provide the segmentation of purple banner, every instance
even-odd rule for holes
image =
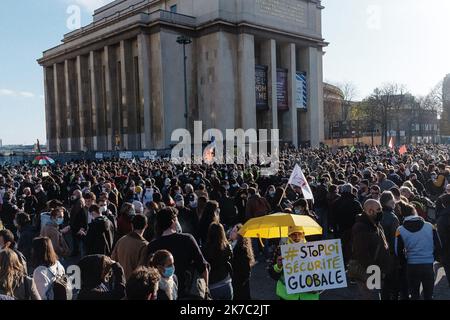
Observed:
[[[268,67],[266,66],[256,65],[255,68],[255,80],[256,102],[256,108],[260,110],[263,110],[268,109],[269,105],[268,104],[268,80],[267,76],[268,72]]]

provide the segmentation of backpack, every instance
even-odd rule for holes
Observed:
[[[58,275],[58,266],[56,275],[52,272],[50,268],[47,268],[51,275],[53,275],[54,279],[47,290],[46,295],[47,300],[55,300],[59,301],[72,300],[72,283],[68,275],[64,274],[65,275]]]

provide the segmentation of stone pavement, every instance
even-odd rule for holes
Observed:
[[[253,300],[279,300],[275,293],[275,281],[271,279],[266,270],[266,263],[262,263],[260,262],[253,268],[251,282],[251,292]],[[444,270],[439,264],[435,264],[435,268],[437,275],[435,282],[435,287],[434,298],[437,300],[450,300],[450,290]],[[349,284],[349,288],[338,289],[325,291],[321,295],[321,300],[354,300],[356,293],[356,286]]]

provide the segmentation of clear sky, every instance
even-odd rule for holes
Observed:
[[[412,94],[425,94],[450,71],[450,0],[323,0],[323,37],[331,44],[325,49],[324,66],[324,79],[332,83],[351,82],[356,86],[359,98],[366,96],[376,87],[388,82],[395,82],[406,85]],[[4,144],[33,144],[37,138],[45,142],[45,128],[43,72],[36,62],[44,50],[57,45],[64,34],[70,31],[67,24],[70,14],[66,12],[71,5],[79,5],[81,12],[81,25],[90,23],[93,9],[111,1],[107,0],[3,0],[0,7],[0,113],[0,137]]]

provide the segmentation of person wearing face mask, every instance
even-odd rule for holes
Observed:
[[[40,235],[42,237],[48,237],[51,241],[54,249],[57,255],[62,259],[66,257],[70,254],[70,249],[65,240],[61,231],[60,232],[60,227],[64,222],[64,216],[62,208],[56,208],[51,211],[50,215],[51,219],[43,228]]]
[[[297,300],[319,300],[320,293],[314,292],[292,294],[288,294],[286,289],[284,272],[283,265],[283,258],[281,254],[281,245],[286,244],[284,239],[280,240],[280,244],[277,248],[274,253],[273,260],[271,264],[268,269],[270,277],[276,281],[277,281],[276,289],[276,293],[278,297],[282,300],[294,301]],[[306,243],[305,233],[303,227],[299,226],[290,226],[288,229],[288,233],[287,244],[299,244]]]
[[[414,207],[408,204],[403,204],[402,213],[405,217],[403,224],[397,229],[395,243],[395,252],[401,261],[406,264],[406,274],[409,292],[412,300],[420,300],[420,287],[423,287],[424,300],[429,300],[433,299],[434,283],[435,276],[433,267],[434,263],[442,255],[442,244],[438,233],[436,229],[432,224],[425,222],[423,218],[419,217]]]
[[[152,257],[150,261],[150,266],[157,269],[161,277],[159,282],[157,294],[157,300],[178,300],[178,279],[175,274],[175,270],[174,259],[172,255],[169,251],[165,250],[158,250]]]
[[[399,296],[397,273],[397,262],[395,258],[395,252],[394,248],[396,231],[400,224],[399,220],[395,213],[395,199],[391,191],[384,191],[380,198],[380,203],[382,206],[382,217],[380,222],[387,240],[389,246],[390,260],[390,267],[388,271],[386,271],[385,285],[382,291],[382,300],[398,300]]]
[[[383,215],[381,203],[377,200],[369,199],[364,204],[364,212],[356,217],[355,223],[352,229],[352,256],[349,265],[349,276],[355,280],[358,288],[358,298],[362,300],[380,300],[380,292],[376,289],[371,290],[367,286],[367,279],[368,275],[366,271],[369,266],[374,265],[379,266],[383,277],[389,268],[389,245],[386,239],[383,228],[380,223]],[[381,287],[383,290],[384,282]]]
[[[188,274],[193,275],[195,272],[200,275],[203,280],[203,293],[207,290],[209,277],[208,264],[203,255],[196,241],[192,235],[180,233],[177,232],[177,209],[168,207],[158,211],[156,218],[156,222],[157,238],[148,244],[146,249],[146,253],[141,261],[140,265],[147,265],[153,253],[163,249],[167,250],[173,254],[175,265],[175,273],[179,279],[178,298],[192,298],[191,285],[195,279],[189,279]],[[203,299],[206,297],[200,297]]]

